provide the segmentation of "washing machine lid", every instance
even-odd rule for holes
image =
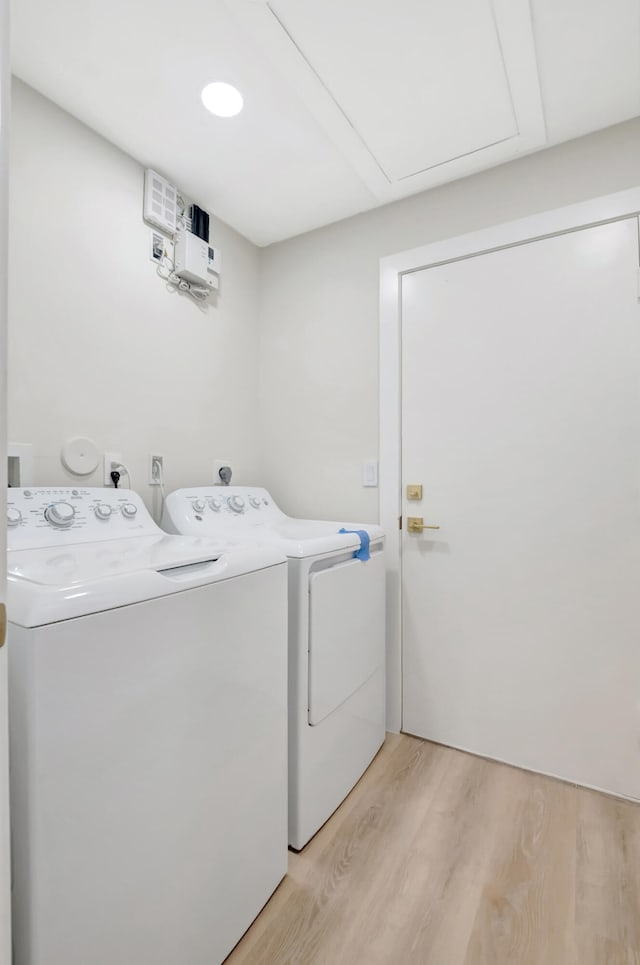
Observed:
[[[356,551],[360,548],[360,538],[355,532],[339,533],[340,529],[367,531],[371,542],[384,540],[384,531],[376,524],[301,519],[288,516],[281,511],[268,491],[261,487],[230,486],[226,487],[212,486],[178,490],[167,496],[163,524],[168,531],[192,535],[202,535],[216,538],[227,544],[277,545],[288,558],[304,558],[351,550]]]
[[[35,627],[128,605],[239,576],[285,562],[285,555],[272,546],[223,547],[214,540],[160,534],[107,541],[9,551],[7,563],[7,600],[9,621],[25,627]]]

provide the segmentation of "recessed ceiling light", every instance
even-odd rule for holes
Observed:
[[[216,115],[222,117],[230,117],[236,115],[242,110],[243,104],[243,98],[239,91],[231,85],[223,82],[215,82],[207,85],[203,88],[201,95],[202,101],[207,110]]]

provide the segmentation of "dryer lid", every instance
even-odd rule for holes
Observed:
[[[212,486],[178,490],[167,497],[163,522],[167,530],[192,535],[201,535],[219,539],[225,543],[259,545],[270,544],[278,546],[288,558],[304,558],[360,548],[360,539],[356,533],[339,533],[340,528],[368,531],[371,542],[384,540],[384,531],[376,524],[370,524],[302,519],[288,516],[280,510],[267,490],[261,487],[233,486],[226,487]]]
[[[351,549],[357,551],[360,547],[360,539],[356,533],[338,533],[341,528],[352,530],[365,530],[369,535],[371,542],[381,541],[384,537],[381,527],[371,524],[317,521],[289,518],[274,527],[273,538],[289,558],[302,558]]]

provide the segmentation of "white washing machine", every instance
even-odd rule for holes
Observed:
[[[167,536],[153,522],[139,497],[129,490],[36,488],[8,491],[8,570],[10,725],[15,965],[215,965],[225,958],[284,876],[287,864],[286,558],[272,546],[223,551],[210,539]]]
[[[162,524],[171,532],[213,536],[228,544],[270,545],[285,553],[289,560],[289,844],[300,850],[331,815],[359,779],[385,739],[385,593],[384,534],[379,526],[297,519],[286,516],[264,488],[231,486],[182,489],[167,497]],[[339,533],[341,528],[363,531],[370,557],[367,561],[354,557],[367,555],[358,533]]]

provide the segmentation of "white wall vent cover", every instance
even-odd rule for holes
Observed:
[[[144,220],[158,227],[171,234],[175,234],[176,228],[177,204],[177,188],[152,169],[147,169],[145,173],[144,196],[144,205],[143,214]]]
[[[415,0],[309,0],[226,0],[228,6],[247,26],[262,49],[293,86],[321,126],[380,202],[390,201],[494,165],[546,144],[546,136],[529,0],[447,0],[446,4]]]

